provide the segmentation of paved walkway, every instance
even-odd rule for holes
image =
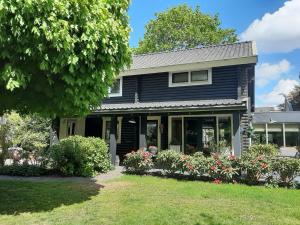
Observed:
[[[78,177],[65,177],[51,176],[31,177],[10,176],[6,176],[0,175],[0,181],[2,180],[27,181],[41,182],[54,181],[62,181],[60,182],[69,181],[82,182],[91,181],[101,183],[118,178],[122,176],[123,167],[119,166],[118,165],[115,169],[104,174],[100,174],[92,178]]]

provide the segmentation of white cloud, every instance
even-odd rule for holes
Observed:
[[[287,72],[291,69],[291,65],[290,62],[285,59],[284,59],[279,62],[275,64],[266,63],[262,63],[256,66],[256,85],[260,87],[263,87],[273,80],[278,80],[282,74],[286,73]]]
[[[295,49],[300,48],[300,0],[292,0],[284,3],[284,5],[275,12],[271,14],[267,13],[260,19],[256,19],[241,35],[241,40],[255,40],[257,43],[258,51],[264,53],[285,52],[289,52]]]
[[[275,85],[272,91],[266,94],[259,95],[258,98],[259,102],[259,106],[276,106],[280,104],[284,103],[284,97],[280,94],[284,94],[286,95],[296,86],[294,85],[299,85],[299,82],[295,80],[287,79],[282,79]]]

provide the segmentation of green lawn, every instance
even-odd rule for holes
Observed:
[[[0,224],[64,224],[85,224],[89,225],[96,224],[126,224],[130,225],[139,224],[238,224],[281,224],[300,224],[300,190],[268,189],[261,187],[252,187],[241,185],[233,185],[229,184],[219,185],[201,182],[183,181],[153,177],[143,177],[126,175],[117,180],[106,183],[102,186],[93,182],[47,181],[49,182],[0,181]]]

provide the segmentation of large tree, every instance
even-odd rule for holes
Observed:
[[[36,112],[46,116],[65,116],[82,115],[88,113],[91,108],[97,106],[106,95],[108,87],[113,83],[114,79],[120,71],[130,63],[131,57],[130,49],[128,44],[130,28],[129,28],[127,12],[129,0],[0,0],[0,115],[9,110],[14,110],[25,113]]]
[[[136,54],[170,50],[190,48],[204,46],[213,44],[232,43],[237,41],[238,39],[234,29],[224,29],[220,27],[221,23],[218,15],[210,15],[202,13],[199,6],[194,9],[185,4],[183,4],[169,9],[163,12],[157,13],[155,14],[156,18],[150,21],[146,26],[146,31],[143,39],[139,41],[138,47],[134,49]]]
[[[298,85],[296,86],[295,86],[293,90],[289,93],[288,98],[292,105],[295,111],[296,110],[300,110],[300,86]]]

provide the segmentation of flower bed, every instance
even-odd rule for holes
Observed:
[[[237,182],[254,185],[261,184],[266,184],[266,186],[278,186],[293,187],[294,185],[293,181],[295,177],[300,175],[300,159],[284,158],[273,157],[251,151],[243,154],[241,158],[238,158],[233,155],[225,155],[214,153],[207,157],[200,153],[196,153],[193,155],[185,155],[173,150],[160,151],[157,155],[154,163],[152,154],[146,151],[138,150],[138,151],[127,154],[124,163],[126,170],[133,173],[145,173],[152,169],[159,169],[164,175],[175,176],[182,175],[194,179],[205,180],[209,180],[217,184],[224,183],[237,183]],[[267,183],[271,181],[271,185]]]

